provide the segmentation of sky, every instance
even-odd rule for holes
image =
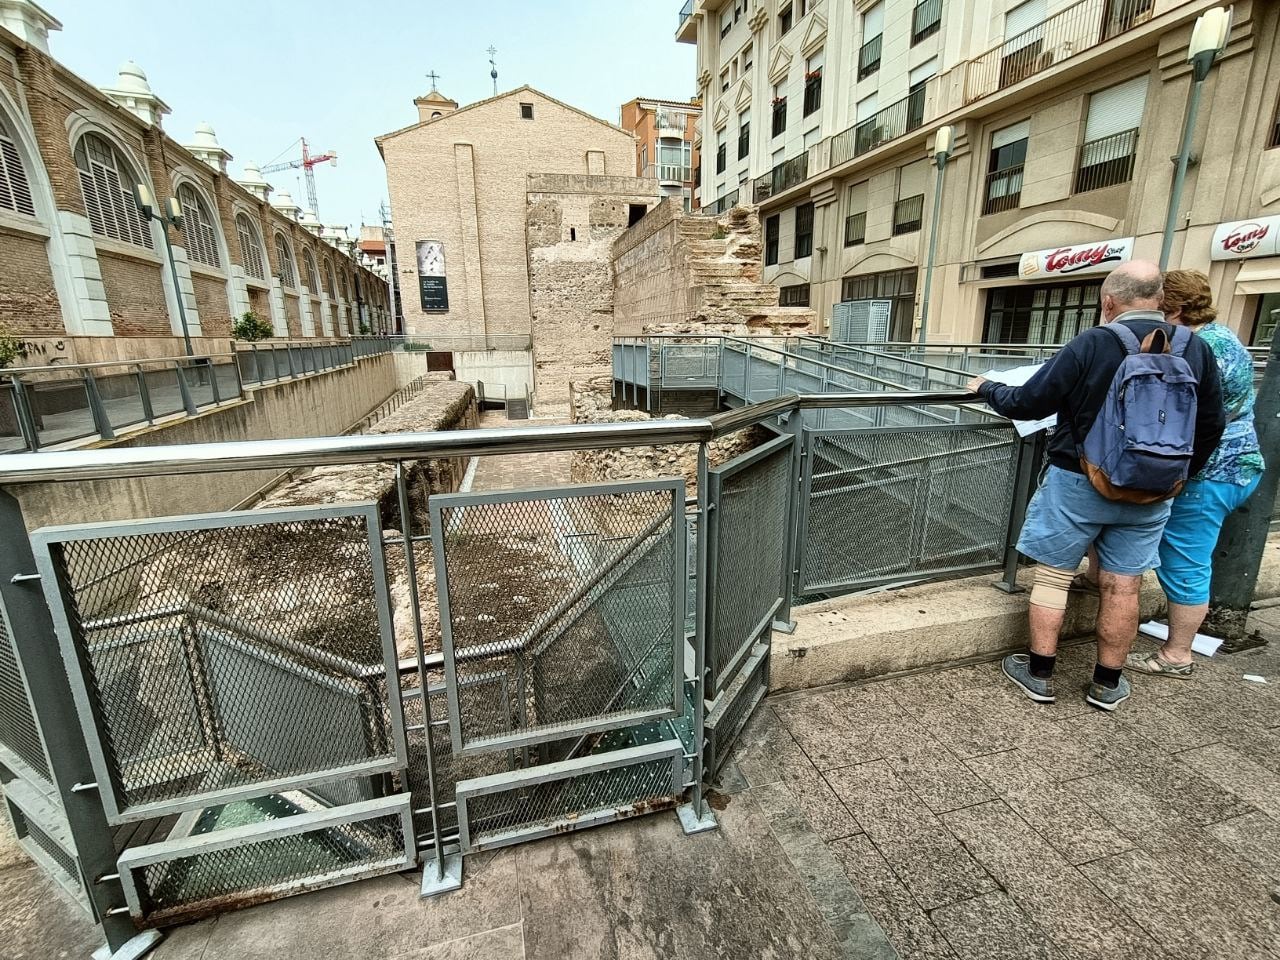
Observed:
[[[526,84],[616,124],[621,104],[635,97],[687,99],[695,93],[695,47],[674,42],[680,0],[385,0],[368,4],[342,0],[41,0],[41,5],[64,26],[49,39],[54,58],[96,86],[112,86],[122,62],[133,59],[144,69],[154,92],[172,108],[163,125],[172,138],[189,144],[196,124],[206,121],[214,127],[221,145],[233,155],[229,170],[237,176],[245,163],[300,158],[299,136],[305,136],[313,153],[336,151],[338,165],[315,168],[321,220],[330,225],[380,223],[379,204],[387,199],[385,170],[372,138],[417,122],[413,98],[430,90],[429,71],[439,73],[439,91],[464,105],[493,95],[487,48],[496,47],[499,92]],[[305,207],[305,186],[300,169],[266,175],[277,191],[287,191]]]

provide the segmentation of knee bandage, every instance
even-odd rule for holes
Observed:
[[[1034,572],[1033,586],[1030,597],[1030,603],[1051,609],[1066,610],[1070,585],[1075,572],[1041,565],[1037,565]]]

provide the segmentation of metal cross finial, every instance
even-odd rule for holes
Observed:
[[[437,81],[441,77],[433,70],[426,75],[432,81],[432,91],[437,91]]]

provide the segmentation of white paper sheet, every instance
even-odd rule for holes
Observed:
[[[1192,651],[1207,657],[1213,656],[1224,641],[1218,638],[1196,633],[1192,645]],[[1154,621],[1149,621],[1140,625],[1138,632],[1163,642],[1168,640],[1168,625]]]
[[[1242,677],[1243,680],[1252,682],[1265,684],[1269,682],[1265,677],[1258,675],[1247,674]]]
[[[990,370],[980,375],[986,380],[1012,386],[1020,386],[1024,384],[1042,368],[1043,364],[1030,364],[1003,370]],[[1012,420],[1018,435],[1025,437],[1055,426],[1057,421],[1056,414],[1047,418],[1035,421]]]

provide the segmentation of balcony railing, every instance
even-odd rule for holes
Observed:
[[[860,49],[858,64],[858,81],[865,79],[878,71],[880,66],[882,45],[882,33],[865,42]]]
[[[1128,182],[1132,179],[1135,163],[1138,132],[1136,128],[1081,144],[1073,192],[1080,193]]]
[[[1080,2],[1012,37],[969,62],[965,82],[965,101],[970,102],[1015,84],[1099,43],[1110,39],[1150,18],[1153,0],[1082,0]]]
[[[921,86],[904,98],[868,118],[832,138],[830,164],[834,166],[861,155],[922,126],[924,118],[925,87]]]
[[[941,19],[942,0],[921,0],[915,7],[913,11],[912,34],[911,42],[913,46],[939,31]]]
[[[686,136],[688,115],[683,112],[666,109],[658,109],[656,113],[656,124],[659,137],[673,137],[682,139]]]
[[[645,178],[656,179],[661,182],[674,183],[688,183],[692,178],[692,172],[691,167],[677,164],[649,164],[645,169]]]
[[[845,220],[844,237],[844,246],[848,247],[864,243],[866,230],[866,211],[848,215]]]
[[[787,121],[787,99],[783,97],[774,102],[772,106],[771,125],[771,136],[776,137],[786,131]]]
[[[682,29],[686,21],[692,16],[694,0],[686,0],[679,13],[678,30]]]
[[[757,203],[802,182],[807,178],[809,153],[807,151],[777,165],[767,174],[755,180],[753,186],[753,202]]]
[[[923,194],[901,198],[895,204],[893,233],[897,235],[918,231],[922,226]]]
[[[718,199],[713,203],[702,208],[707,213],[713,215],[719,215],[731,209],[739,203],[740,195],[740,191],[736,190]]]
[[[1023,179],[1023,163],[988,173],[986,179],[982,214],[986,215],[1013,209],[1018,207]]]
[[[803,110],[803,116],[807,117],[818,110],[821,106],[822,88],[822,76],[820,72],[815,76],[806,80],[804,89]]]

